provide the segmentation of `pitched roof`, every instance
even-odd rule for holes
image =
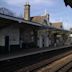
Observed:
[[[52,26],[59,29],[63,29],[63,23],[61,22],[54,22],[56,23],[52,23]]]
[[[46,19],[46,16],[33,16],[35,17],[31,17],[31,21],[34,22],[42,24],[44,24],[44,20]]]

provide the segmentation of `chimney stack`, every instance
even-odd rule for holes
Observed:
[[[30,20],[30,5],[28,0],[24,6],[24,19],[26,20]]]

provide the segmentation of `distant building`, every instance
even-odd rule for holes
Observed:
[[[72,31],[72,28],[70,28],[70,31]]]

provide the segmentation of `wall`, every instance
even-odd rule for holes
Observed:
[[[10,26],[5,28],[4,28],[0,30],[0,46],[5,46],[5,36],[9,36],[9,44],[12,45],[18,45],[19,43],[19,29],[12,26]]]
[[[38,39],[37,44],[39,48],[45,47],[49,47],[50,43],[50,41],[48,35],[48,31],[44,30],[39,30],[38,33]]]
[[[34,41],[33,34],[34,36],[33,30],[29,28],[25,28],[27,29],[22,29],[20,32],[20,36],[21,40],[25,43],[30,43]]]

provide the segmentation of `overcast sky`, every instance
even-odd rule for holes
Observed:
[[[70,29],[68,28],[72,27],[72,9],[68,6],[67,8],[65,5],[63,1],[64,0],[29,0],[31,7],[31,16],[35,16],[42,15],[43,14],[45,9],[47,10],[50,15],[50,21],[52,22],[56,22],[60,21],[63,22],[64,28],[66,29]],[[5,7],[9,9],[14,12],[17,16],[23,16],[24,10],[24,5],[27,0],[0,0],[0,7]]]

